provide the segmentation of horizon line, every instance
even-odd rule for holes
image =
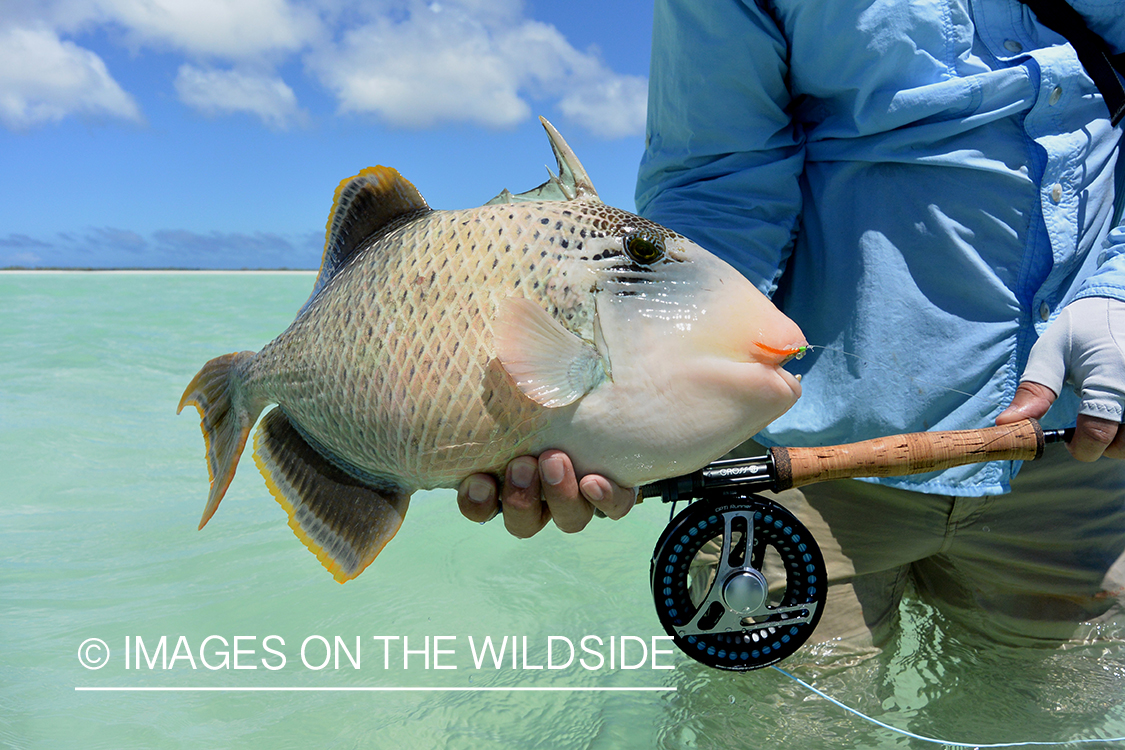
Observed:
[[[0,273],[32,274],[69,273],[134,273],[138,274],[183,273],[199,273],[206,274],[229,273],[275,273],[316,274],[318,269],[311,268],[242,268],[238,269],[162,267],[158,268],[132,267],[51,267],[35,268],[14,266],[0,268]]]
[[[119,687],[75,686],[75,692],[677,692],[679,688],[673,687],[484,687],[319,687],[315,686],[261,687],[221,687],[213,686],[191,687],[155,687],[133,686]]]

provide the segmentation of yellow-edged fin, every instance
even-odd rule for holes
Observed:
[[[335,192],[333,204],[326,227],[326,240],[321,267],[306,307],[329,282],[365,244],[372,236],[394,227],[401,221],[430,210],[428,205],[415,186],[393,168],[381,166],[365,168],[358,174],[340,182]]]
[[[238,365],[255,355],[247,351],[220,356],[207,362],[188,385],[177,408],[178,415],[187,404],[195,405],[200,415],[210,482],[209,498],[198,528],[203,528],[215,512],[232,480],[251,428],[261,408],[245,404],[243,399],[237,398],[239,378]]]
[[[402,491],[380,491],[347,474],[317,453],[292,425],[280,408],[274,408],[262,419],[255,433],[254,457],[270,491],[289,516],[289,527],[340,584],[357,577],[371,563],[399,530],[408,507],[410,494]]]

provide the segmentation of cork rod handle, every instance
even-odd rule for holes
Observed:
[[[896,476],[929,472],[966,464],[998,460],[1032,460],[1041,456],[1044,446],[1044,433],[1036,420],[1026,420],[1017,423],[975,430],[911,433],[834,446],[803,448],[772,448],[771,452],[777,471],[776,488],[780,490],[812,483],[844,478]]]

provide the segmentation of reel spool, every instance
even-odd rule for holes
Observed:
[[[658,617],[665,630],[683,652],[709,667],[744,672],[768,666],[790,656],[811,636],[821,616],[827,593],[827,579],[823,557],[810,532],[784,507],[759,495],[737,493],[692,503],[674,518],[657,542],[651,563],[650,580]],[[721,545],[716,559],[713,551]]]

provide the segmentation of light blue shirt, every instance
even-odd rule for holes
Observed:
[[[1095,295],[1125,300],[1125,227],[1112,228],[1121,131],[1110,126],[1104,101],[1063,38],[1043,26],[1018,0],[826,0],[656,0],[647,144],[636,199],[641,214],[677,230],[730,261],[798,323],[815,349],[791,369],[803,375],[803,397],[759,437],[764,443],[789,445],[834,444],[905,432],[990,426],[1013,396],[1032,344],[1071,299]],[[1015,465],[995,462],[884,482],[925,492],[966,495],[1006,492]],[[1121,2],[1071,0],[1116,54],[1125,51],[1125,8]],[[1073,425],[1078,398],[1065,393],[1042,422],[1049,428]]]

